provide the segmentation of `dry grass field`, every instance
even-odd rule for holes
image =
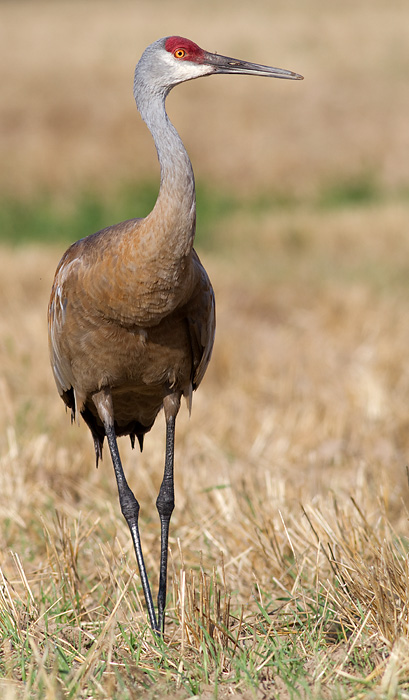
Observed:
[[[0,696],[4,699],[213,697],[274,698],[409,698],[409,561],[408,557],[409,369],[409,151],[407,58],[409,11],[405,0],[326,3],[322,0],[189,3],[185,0],[126,2],[38,2],[0,3],[0,179],[2,211],[41,212],[44,201],[51,201],[63,223],[86,193],[112,204],[124,189],[154,182],[158,175],[154,146],[132,103],[132,67],[145,46],[159,36],[176,33],[188,36],[210,50],[293,69],[306,75],[303,83],[221,77],[180,86],[169,98],[169,112],[189,149],[198,181],[215,201],[226,195],[230,206],[213,219],[208,242],[199,231],[200,253],[213,281],[217,299],[217,340],[209,372],[194,399],[191,419],[184,406],[178,419],[176,453],[176,508],[172,519],[168,619],[165,641],[155,639],[148,628],[128,532],[119,509],[113,472],[107,452],[97,471],[87,428],[72,426],[54,387],[48,362],[45,315],[54,269],[66,246],[57,229],[52,246],[37,239],[15,247],[3,219],[0,254]],[[161,415],[139,455],[124,439],[119,443],[129,481],[141,504],[141,530],[150,580],[157,591],[159,524],[154,503],[162,475],[165,424]],[[78,228],[69,240],[93,232]]]

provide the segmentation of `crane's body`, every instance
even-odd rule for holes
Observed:
[[[64,255],[56,273],[50,304],[50,343],[53,371],[60,394],[71,410],[82,414],[93,435],[98,463],[105,434],[104,425],[92,397],[105,387],[109,386],[114,406],[114,423],[117,436],[129,434],[133,440],[136,435],[142,447],[143,436],[152,426],[166,396],[171,394],[184,395],[190,404],[192,391],[198,386],[209,361],[214,337],[214,297],[212,287],[205,271],[192,247],[183,253],[170,249],[154,254],[152,248],[153,234],[149,235],[148,219],[128,221],[101,231],[72,245]],[[160,279],[153,272],[159,264],[164,276]]]
[[[297,74],[208,53],[189,40],[176,36],[158,40],[146,49],[135,69],[134,94],[137,106],[154,139],[161,168],[161,187],[155,206],[147,218],[125,221],[77,241],[66,251],[56,271],[48,312],[50,358],[58,391],[74,416],[81,415],[91,430],[94,441],[97,465],[107,436],[117,482],[121,508],[131,531],[152,629],[163,633],[166,586],[169,522],[174,505],[173,482],[174,429],[181,398],[185,395],[190,409],[192,393],[202,380],[211,356],[215,327],[214,294],[208,277],[193,247],[196,218],[195,188],[192,166],[179,136],[167,116],[164,104],[169,90],[178,83],[213,73],[241,73],[295,79],[302,78]],[[128,485],[121,465],[116,437],[129,434],[133,445],[136,436],[142,449],[144,436],[151,428],[162,406],[166,422],[166,452],[164,476],[157,502],[161,523],[161,556],[157,619],[143,559],[138,526],[139,505]]]

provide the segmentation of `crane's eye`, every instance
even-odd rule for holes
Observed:
[[[185,50],[180,48],[180,49],[175,50],[174,55],[177,58],[182,58],[186,55],[186,51]]]

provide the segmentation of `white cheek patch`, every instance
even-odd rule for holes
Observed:
[[[163,58],[164,62],[172,68],[172,77],[178,80],[186,80],[206,75],[212,73],[213,69],[210,66],[182,60],[179,61],[175,59],[171,53],[166,52]]]

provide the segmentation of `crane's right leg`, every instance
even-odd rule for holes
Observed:
[[[104,425],[116,478],[121,509],[130,530],[140,574],[145,600],[147,605],[150,622],[152,629],[156,632],[160,631],[158,626],[150,587],[143,556],[138,524],[139,512],[139,504],[134,495],[127,482],[120,459],[114,427],[113,408],[112,396],[108,390],[103,390],[92,396],[99,415]]]
[[[174,509],[174,449],[175,421],[180,405],[180,394],[176,393],[165,397],[163,402],[166,422],[166,450],[164,474],[158,497],[156,503],[161,523],[161,548],[160,571],[158,598],[158,626],[162,635],[164,631],[167,579],[168,544],[170,521],[172,513]]]

